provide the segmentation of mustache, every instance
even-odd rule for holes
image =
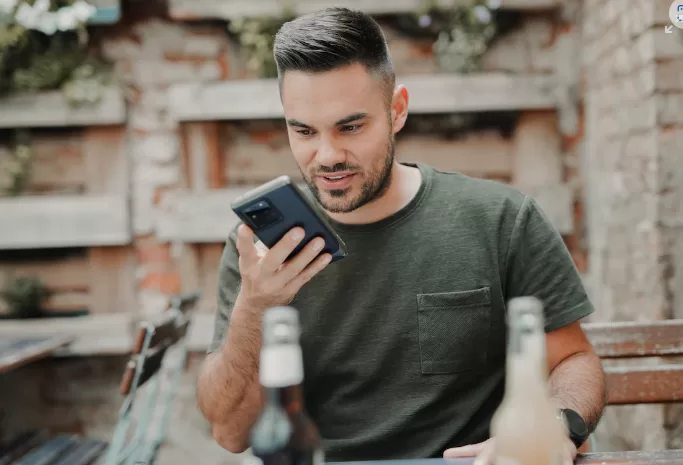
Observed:
[[[313,173],[324,174],[332,174],[336,172],[354,171],[360,171],[360,167],[346,163],[338,163],[330,167],[321,165],[312,170]]]

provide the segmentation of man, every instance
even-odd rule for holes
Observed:
[[[220,265],[218,310],[214,338],[197,384],[200,408],[212,426],[215,439],[227,449],[238,453],[248,448],[248,434],[262,405],[258,377],[261,313],[270,306],[290,304],[300,311],[305,369],[305,406],[321,432],[327,461],[475,455],[488,462],[496,438],[489,439],[489,423],[503,395],[506,345],[506,302],[514,296],[535,295],[545,304],[550,391],[554,402],[574,420],[592,432],[601,415],[606,395],[601,365],[577,322],[593,311],[565,244],[534,201],[509,186],[415,164],[398,163],[394,157],[394,137],[407,120],[410,90],[396,83],[381,27],[366,15],[344,9],[326,9],[286,23],[276,36],[274,51],[291,149],[312,194],[348,246],[349,256],[328,266],[329,255],[318,256],[319,244],[315,240],[289,263],[282,265],[302,236],[296,228],[269,251],[257,247],[252,231],[243,224],[228,239]],[[586,434],[579,434],[574,443],[567,439],[567,460],[572,459]]]

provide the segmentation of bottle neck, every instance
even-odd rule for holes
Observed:
[[[303,411],[303,390],[301,384],[283,387],[263,387],[267,405],[278,407],[283,409],[290,414],[295,414]]]
[[[547,366],[545,333],[538,319],[526,319],[531,315],[523,315],[512,321],[509,328],[509,336],[506,371],[506,392],[522,394],[530,390],[547,389]]]

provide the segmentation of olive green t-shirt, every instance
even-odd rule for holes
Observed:
[[[348,247],[349,256],[330,265],[302,288],[291,304],[300,311],[305,376],[304,389],[306,410],[320,429],[327,461],[440,457],[446,448],[478,442],[488,438],[490,421],[503,395],[506,345],[506,301],[515,296],[534,295],[545,304],[545,329],[549,332],[588,316],[593,310],[578,273],[562,239],[533,199],[504,184],[445,172],[418,163],[422,176],[421,188],[409,204],[391,216],[372,224],[352,225],[331,222]],[[214,338],[209,351],[214,351],[221,345],[239,287],[238,257],[234,230],[226,245],[220,266],[218,308]]]

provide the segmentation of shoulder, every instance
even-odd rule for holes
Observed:
[[[484,216],[493,219],[508,216],[516,217],[524,205],[528,201],[528,197],[518,189],[510,185],[497,181],[473,177],[459,173],[433,168],[432,199],[438,203],[447,204],[461,213],[466,213],[478,216]]]

